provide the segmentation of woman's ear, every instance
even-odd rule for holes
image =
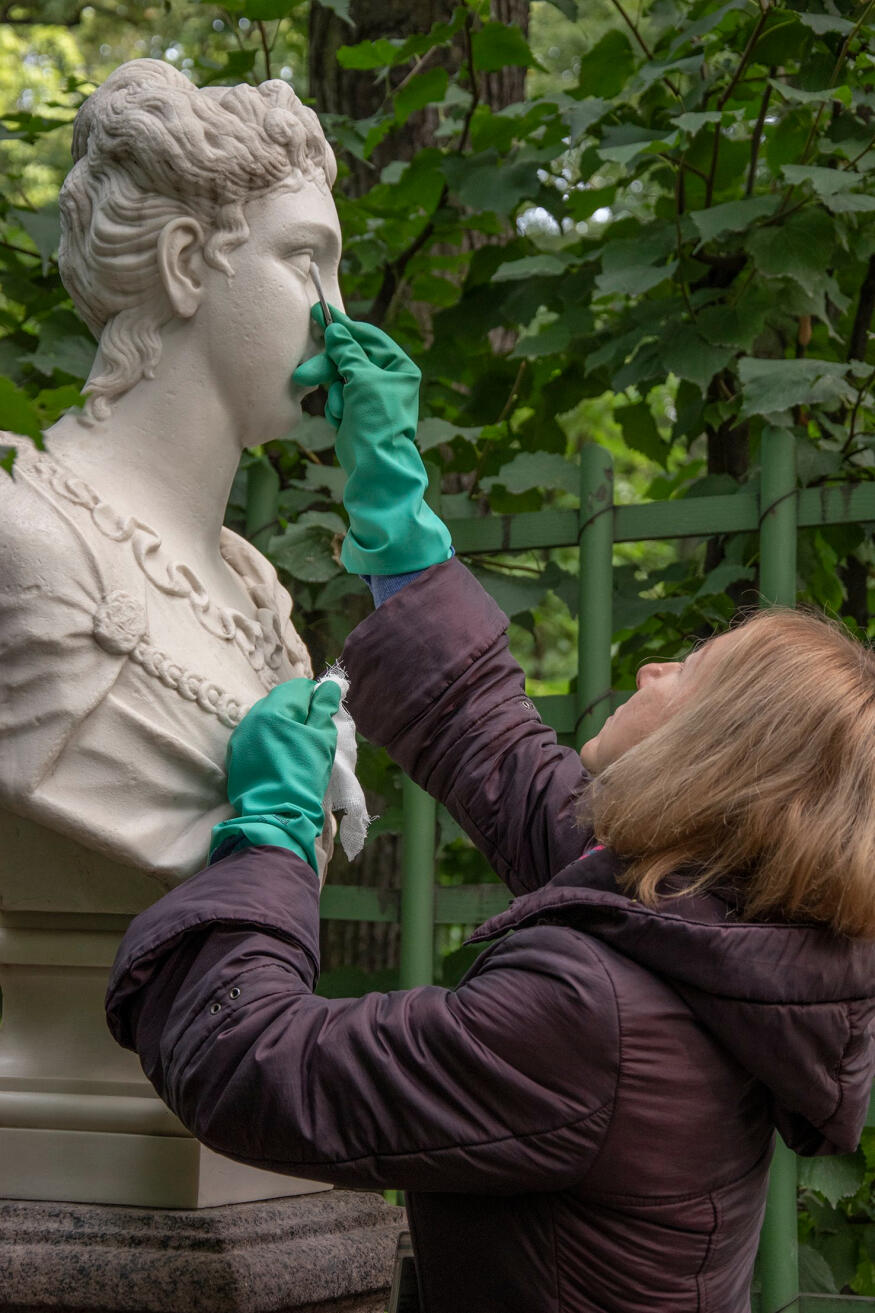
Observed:
[[[179,217],[168,222],[159,235],[157,247],[158,265],[163,286],[175,315],[184,319],[191,318],[199,306],[203,292],[203,253],[204,233],[199,223],[191,217]]]

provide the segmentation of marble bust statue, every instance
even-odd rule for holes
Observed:
[[[247,708],[279,681],[312,671],[290,617],[291,601],[268,561],[250,544],[222,526],[224,509],[243,449],[287,434],[300,416],[302,394],[289,381],[298,363],[322,348],[311,332],[311,262],[316,259],[329,300],[340,304],[337,276],[341,239],[331,189],[337,168],[316,116],[284,82],[198,89],[168,63],[140,58],[117,68],[82,106],[74,127],[73,167],[61,189],[60,277],[98,344],[83,411],[70,411],[45,433],[45,453],[20,437],[14,475],[0,478],[0,807],[159,882],[154,895],[204,865],[212,825],[226,816],[224,760],[228,736]]]

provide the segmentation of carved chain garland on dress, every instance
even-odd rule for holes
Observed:
[[[137,564],[150,584],[165,594],[188,601],[199,623],[213,636],[236,643],[268,691],[280,681],[279,670],[285,650],[276,613],[268,607],[258,607],[255,621],[234,609],[215,606],[197,575],[185,564],[160,561],[161,537],[155,530],[135,517],[121,515],[88,484],[44,453],[32,453],[22,462],[20,452],[16,466],[38,476],[61,498],[88,511],[95,527],[107,539],[120,543],[129,542]],[[93,631],[96,642],[108,652],[128,655],[149,674],[231,728],[237,725],[251,704],[241,702],[207,679],[179,665],[148,640],[145,611],[139,602],[121,589],[106,595],[94,612]],[[163,566],[165,578],[154,572],[159,563]]]

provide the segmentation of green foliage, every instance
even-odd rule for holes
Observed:
[[[875,1296],[875,1129],[864,1130],[861,1146],[855,1154],[842,1157],[800,1159],[800,1272],[803,1289],[807,1291]]]

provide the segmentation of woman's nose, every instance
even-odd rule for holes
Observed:
[[[636,686],[639,690],[647,683],[655,679],[661,678],[671,670],[677,663],[673,662],[653,662],[640,667],[636,676]]]

